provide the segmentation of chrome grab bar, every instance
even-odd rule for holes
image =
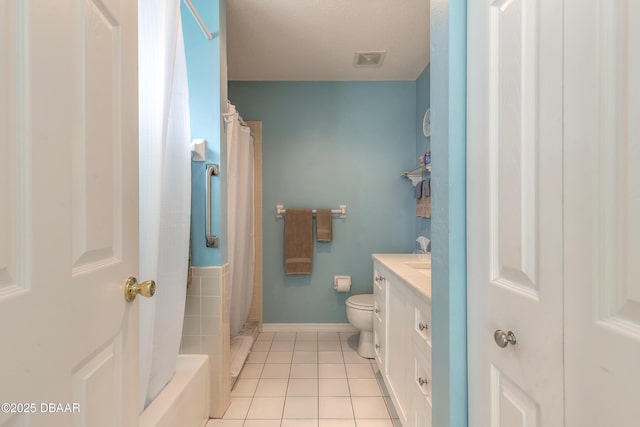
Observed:
[[[211,176],[218,176],[219,169],[217,164],[208,164],[206,170],[206,183],[205,187],[206,195],[206,243],[207,247],[218,248],[219,240],[217,236],[212,236],[211,233]]]

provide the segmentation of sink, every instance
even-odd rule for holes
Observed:
[[[409,262],[411,263],[406,263],[406,265],[414,269],[419,270],[430,270],[432,265],[428,262]]]

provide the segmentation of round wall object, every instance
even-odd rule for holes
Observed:
[[[425,137],[429,137],[430,135],[430,109],[428,109],[425,113],[423,121],[423,132]]]

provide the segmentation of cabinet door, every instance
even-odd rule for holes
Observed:
[[[385,304],[385,279],[376,268],[374,272],[374,328],[373,326],[374,334],[375,360],[381,372],[385,372],[385,366],[384,368],[386,346],[385,343],[385,323],[384,318],[386,309]]]
[[[418,346],[414,345],[412,371],[413,374],[409,381],[410,392],[412,396],[412,405],[410,417],[410,427],[431,427],[432,423],[432,395],[431,362],[425,357],[423,352]]]
[[[387,296],[387,309],[385,314],[387,323],[387,330],[386,343],[387,347],[386,374],[390,393],[394,399],[395,406],[403,425],[408,425],[409,408],[411,400],[408,381],[411,373],[411,351],[406,350],[412,348],[411,339],[411,332],[413,312],[413,304],[411,300],[411,292],[402,284],[387,280],[386,292]]]
[[[413,319],[412,330],[412,335],[415,351],[419,352],[426,356],[429,362],[429,366],[431,366],[432,343],[431,338],[432,331],[431,318],[431,308],[430,304],[424,296],[413,290],[413,300],[415,303],[412,312]],[[430,370],[428,374],[432,374]]]

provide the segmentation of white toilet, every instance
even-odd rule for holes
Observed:
[[[359,345],[357,350],[359,355],[365,358],[375,358],[373,331],[374,294],[362,294],[360,295],[353,295],[346,300],[346,311],[348,319],[351,325],[360,331]]]

